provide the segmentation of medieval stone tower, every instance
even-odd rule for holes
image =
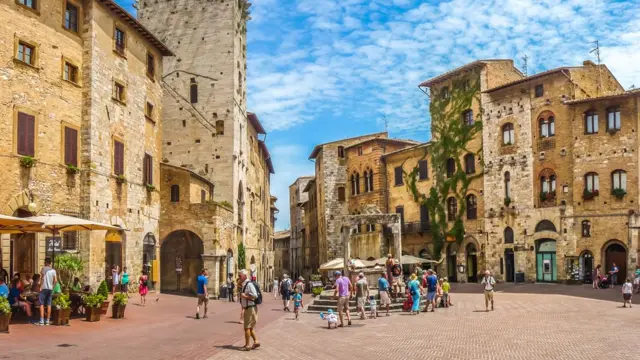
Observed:
[[[246,26],[249,3],[245,0],[141,0],[139,4],[139,20],[174,52],[177,56],[165,58],[162,85],[164,90],[162,119],[163,123],[162,145],[163,162],[187,168],[214,182],[213,200],[221,202],[226,201],[233,205],[236,222],[244,217],[244,189],[248,163],[246,139],[247,125],[246,100]]]

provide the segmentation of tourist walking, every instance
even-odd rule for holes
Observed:
[[[617,283],[617,278],[619,270],[619,269],[615,262],[612,263],[612,268],[610,272],[611,282],[610,280],[611,286],[613,289]]]
[[[378,289],[380,297],[380,305],[386,307],[386,316],[389,316],[389,310],[391,302],[389,293],[390,287],[389,282],[387,281],[385,273],[381,273],[378,282]]]
[[[416,315],[419,313],[420,299],[423,289],[418,280],[416,274],[411,274],[410,279],[407,285],[407,288],[412,300],[411,314]]]
[[[304,307],[303,302],[302,294],[297,287],[294,290],[293,300],[294,302],[294,309],[295,319],[298,320],[299,316],[299,310]]]
[[[592,285],[594,289],[599,289],[600,280],[601,276],[601,265],[599,264],[594,268],[593,272],[592,277],[593,284]]]
[[[235,284],[234,280],[233,279],[232,274],[229,274],[228,278],[227,279],[227,285],[226,283],[227,289],[228,301],[231,302],[235,302],[234,294]]]
[[[340,322],[339,328],[344,326],[343,317],[343,313],[346,313],[346,317],[349,325],[351,325],[351,321],[349,309],[349,302],[351,297],[352,287],[351,282],[348,277],[342,275],[340,271],[336,271],[334,274],[336,279],[334,289],[334,297],[338,295],[338,300],[337,305]]]
[[[494,309],[494,289],[496,282],[494,278],[491,275],[489,270],[486,270],[482,279],[481,284],[484,285],[484,289],[485,303],[486,312],[489,312],[489,303],[491,303],[491,311],[495,310]]]
[[[204,304],[204,311],[203,318],[207,318],[208,302],[209,302],[207,284],[208,286],[208,273],[207,269],[202,269],[200,274],[197,278],[197,300],[196,315],[196,319],[200,319],[200,306]]]
[[[395,262],[391,254],[387,254],[387,259],[385,264],[386,268],[386,272],[388,281],[393,287],[393,291],[395,294],[396,297],[397,295],[396,284],[394,281],[395,277],[393,273],[394,269]]]
[[[635,276],[634,280],[634,284],[636,288],[636,293],[640,293],[640,265],[636,265]]]
[[[273,282],[273,287],[272,292],[273,290],[273,295],[274,299],[278,299],[277,298],[279,291],[279,282],[277,277],[276,277]]]
[[[129,278],[129,274],[127,270],[127,267],[125,266],[121,274],[121,292],[126,294],[128,299],[129,298],[128,287],[130,281]]]
[[[446,276],[443,280],[442,288],[443,292],[443,297],[445,305],[445,307],[447,307],[451,306],[450,293],[450,284],[447,277]]]
[[[361,271],[358,275],[358,279],[355,284],[356,292],[356,299],[357,311],[359,315],[360,313],[360,317],[363,321],[365,318],[365,303],[369,296],[369,291],[368,284]]]
[[[112,293],[115,294],[117,293],[118,286],[120,282],[119,281],[119,268],[117,265],[113,265],[112,268]]]
[[[284,273],[283,278],[283,279],[280,285],[280,291],[281,297],[283,301],[284,311],[290,311],[289,307],[290,299],[292,288],[291,280],[290,280],[288,275]]]
[[[305,283],[304,282],[305,279],[301,276],[300,276],[294,285],[294,289],[298,289],[300,294],[303,294],[304,292]]]
[[[139,294],[141,298],[140,301],[141,301],[140,305],[145,307],[146,303],[146,297],[148,293],[148,280],[149,278],[146,270],[143,270],[141,275],[139,279]]]
[[[630,309],[632,305],[631,301],[633,292],[633,286],[631,280],[631,278],[627,278],[625,283],[622,286],[622,290],[621,290],[623,297],[623,307],[626,307],[627,301],[629,304]]]
[[[53,290],[57,282],[57,275],[55,270],[51,266],[51,259],[47,257],[44,262],[44,265],[41,271],[41,288],[39,296],[40,309],[40,322],[36,325],[49,325],[51,314],[51,306]],[[45,316],[45,307],[46,309],[46,319]]]
[[[245,345],[240,349],[247,351],[260,347],[260,344],[257,338],[255,331],[258,319],[258,310],[255,301],[258,297],[258,291],[253,282],[248,279],[249,272],[244,269],[240,271],[240,280],[242,281],[242,285],[240,293],[240,302],[243,309],[244,316],[243,317],[243,324],[245,335]],[[253,339],[253,346],[250,348],[250,339]]]
[[[438,279],[433,270],[429,269],[427,272],[426,285],[427,297],[427,301],[425,307],[423,311],[428,313],[429,309],[429,305],[431,304],[431,312],[435,312],[436,302],[436,296]]]

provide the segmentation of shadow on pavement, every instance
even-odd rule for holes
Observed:
[[[529,284],[498,283],[495,288],[496,293],[531,294],[563,295],[598,300],[621,302],[622,298],[619,287],[611,289],[601,289],[597,290],[592,288],[590,284],[578,285],[548,284]],[[484,290],[483,285],[474,283],[475,284],[452,284],[451,294],[455,299],[455,293],[474,294],[482,294]]]

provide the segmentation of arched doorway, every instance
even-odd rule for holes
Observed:
[[[543,239],[538,241],[536,249],[536,281],[541,282],[553,282],[557,281],[556,247],[556,241],[551,239]]]
[[[202,255],[204,251],[203,243],[199,236],[190,231],[184,230],[178,230],[171,233],[162,241],[161,248],[161,292],[186,293],[196,294],[196,278],[203,267]]]
[[[509,249],[505,249],[504,253],[505,269],[505,278],[507,282],[514,282],[515,272],[515,265],[514,252],[512,248],[507,248]]]
[[[36,256],[37,252],[36,234],[32,233],[26,234],[14,234],[10,236],[10,245],[9,252],[10,256],[9,267],[9,279],[12,279],[15,273],[20,273],[22,279],[24,279],[25,275],[38,273]],[[13,216],[23,218],[29,217],[33,215],[31,212],[24,208],[18,208],[13,214]]]
[[[111,230],[105,234],[105,277],[109,290],[113,288],[112,270],[114,265],[117,266],[121,271],[123,268],[123,252],[122,252],[124,236],[124,232]]]
[[[451,282],[457,282],[457,259],[456,261],[458,245],[454,243],[450,243],[447,249],[447,266],[448,280]]]
[[[466,247],[466,258],[467,276],[468,282],[477,282],[478,280],[477,276],[478,272],[477,250],[475,244],[469,243]]]
[[[593,254],[587,250],[582,252],[579,259],[580,271],[580,279],[582,279],[584,283],[592,283],[593,259]]]
[[[233,251],[230,249],[227,250],[226,267],[226,277],[233,276],[234,272],[234,264]]]
[[[607,273],[612,270],[613,264],[615,263],[619,270],[617,277],[617,283],[613,285],[623,284],[626,278],[627,270],[627,252],[626,248],[622,243],[617,240],[611,240],[603,246],[604,263],[605,269],[603,270]]]
[[[154,269],[157,265],[155,253],[155,249],[156,241],[155,237],[153,233],[147,233],[143,240],[143,260],[142,258],[143,269],[147,271],[149,278],[149,285],[150,289],[153,289],[155,284],[159,279],[154,278]]]

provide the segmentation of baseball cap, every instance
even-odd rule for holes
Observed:
[[[341,272],[339,271],[335,271],[334,274],[336,276],[340,276],[341,274]]]

